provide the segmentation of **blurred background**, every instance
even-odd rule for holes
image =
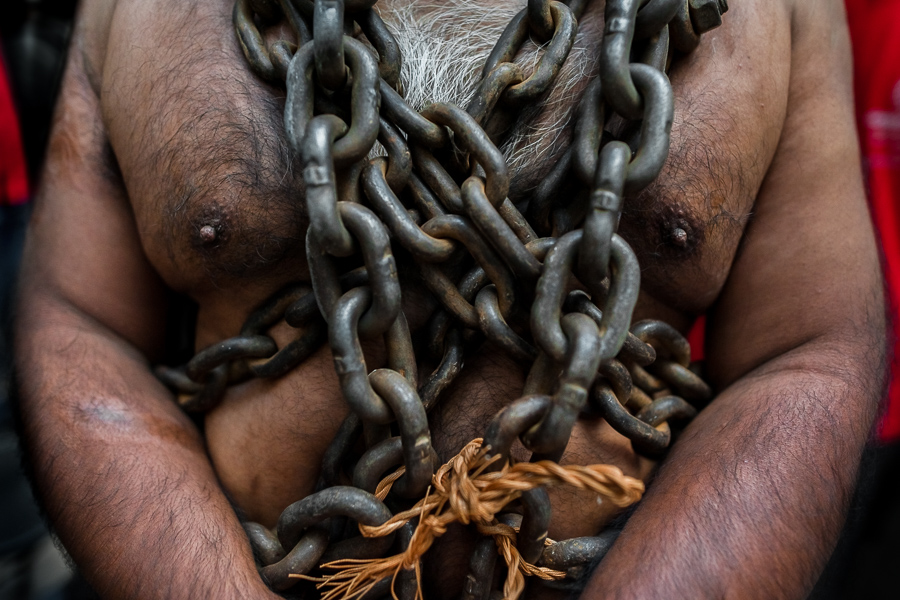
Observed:
[[[61,553],[57,550],[33,500],[28,482],[22,471],[14,423],[14,409],[10,397],[12,296],[31,200],[41,166],[76,3],[72,1],[34,1],[4,0],[0,13],[0,173],[0,600],[55,600],[65,598],[72,576]]]
[[[15,409],[10,396],[12,298],[24,234],[40,172],[75,9],[75,0],[5,0],[0,11],[0,232],[0,600],[75,600],[95,597],[67,565],[63,550],[56,547],[33,499],[21,462],[15,428]],[[845,0],[854,46],[857,117],[872,214],[882,242],[884,266],[892,315],[898,315],[900,280],[900,0]],[[892,385],[886,397],[883,413],[865,454],[857,494],[838,548],[811,597],[817,600],[851,598],[898,598],[893,568],[900,562],[900,385]],[[900,372],[900,356],[894,356],[891,372]],[[895,322],[894,340],[900,330]]]

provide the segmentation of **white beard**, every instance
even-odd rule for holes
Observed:
[[[416,111],[431,103],[446,102],[466,108],[481,78],[481,71],[490,52],[508,23],[525,5],[525,0],[516,0],[492,6],[482,0],[426,0],[417,2],[395,0],[378,3],[380,13],[399,45],[403,61],[401,75],[406,100]],[[567,60],[548,94],[537,105],[526,108],[501,149],[507,160],[514,187],[522,193],[536,186],[570,139],[569,125],[578,97],[596,67],[595,54],[587,44],[584,33],[580,31]],[[542,52],[533,42],[527,41],[515,60],[528,76],[532,73]]]

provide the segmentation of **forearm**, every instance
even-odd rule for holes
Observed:
[[[255,570],[252,556],[239,522],[218,485],[198,433],[150,373],[140,353],[77,311],[37,295],[25,296],[17,338],[24,432],[38,488],[56,531],[84,575],[103,598],[230,598],[265,597],[269,594]]]
[[[880,348],[875,348],[869,357],[861,357],[858,350],[848,355],[822,344],[792,352],[771,362],[733,384],[691,424],[672,451],[648,493],[612,550],[600,565],[586,592],[588,598],[716,597],[802,598],[810,591],[836,542],[855,483],[857,464],[871,424],[881,388]]]

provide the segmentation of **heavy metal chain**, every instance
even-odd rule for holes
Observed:
[[[532,461],[561,459],[579,414],[601,415],[642,454],[658,456],[671,444],[669,421],[688,421],[711,395],[711,389],[689,369],[689,344],[674,328],[658,321],[630,322],[640,287],[640,266],[631,248],[616,232],[625,196],[637,193],[657,178],[668,155],[674,98],[665,70],[675,54],[693,51],[701,33],[720,25],[726,0],[607,0],[599,75],[589,83],[577,110],[572,144],[528,201],[516,205],[507,197],[511,176],[499,148],[523,107],[541,103],[569,53],[586,0],[530,0],[506,28],[488,58],[473,99],[465,109],[444,102],[417,111],[404,102],[399,47],[370,0],[236,0],[233,16],[239,42],[254,72],[269,83],[287,86],[284,128],[302,169],[309,222],[306,245],[313,290],[299,284],[283,290],[248,318],[239,335],[201,351],[185,367],[157,369],[186,411],[205,411],[215,406],[229,385],[253,377],[281,377],[301,363],[327,339],[343,395],[352,411],[327,451],[317,492],[286,508],[274,532],[254,523],[246,526],[266,579],[280,591],[297,582],[289,577],[335,559],[376,557],[409,543],[408,529],[383,538],[346,538],[346,518],[366,526],[380,525],[424,495],[438,466],[427,418],[463,367],[464,356],[486,340],[530,367],[523,394],[496,415],[486,430],[483,448],[505,461],[517,437],[533,454]],[[520,514],[517,545],[525,561],[578,576],[610,547],[610,535],[545,544],[551,508],[545,490],[527,491],[510,511]],[[438,303],[420,349],[413,342],[402,307],[398,266],[420,280]],[[490,592],[493,539],[477,548],[463,597],[481,600]],[[380,336],[386,341],[387,367],[369,371],[359,340]],[[299,46],[282,40],[266,46],[260,29],[285,20],[294,30]],[[540,45],[540,59],[530,74],[512,61],[529,38]],[[372,495],[381,478],[401,465],[406,469],[384,501]],[[266,332],[282,321],[296,329],[296,339],[280,348]],[[431,374],[419,376],[417,358],[430,351],[438,365]],[[619,140],[608,131],[615,122],[628,124]],[[407,578],[400,578],[401,597],[411,593]],[[388,593],[388,580],[369,593]],[[382,156],[370,158],[378,141]],[[574,277],[583,285],[570,292]]]

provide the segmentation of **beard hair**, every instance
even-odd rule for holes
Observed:
[[[504,2],[499,6],[486,6],[485,0],[426,0],[418,2],[396,0],[385,4],[380,14],[399,45],[403,61],[400,75],[407,103],[418,111],[431,103],[446,102],[465,108],[472,98],[479,82],[485,61],[506,26],[525,5],[525,0]],[[581,27],[568,57],[550,89],[539,101],[524,108],[500,149],[506,158],[511,178],[510,196],[521,196],[537,186],[570,142],[571,132],[570,122],[579,98],[589,79],[597,70],[596,59]],[[527,76],[533,73],[543,52],[542,47],[528,39],[514,59]]]

